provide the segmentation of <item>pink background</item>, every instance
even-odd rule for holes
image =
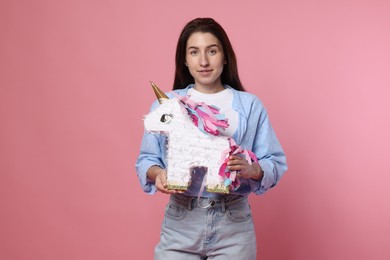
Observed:
[[[193,1],[177,0],[87,1],[79,0],[63,1],[39,0],[33,1],[3,0],[0,4],[0,244],[0,259],[15,260],[27,259],[48,260],[152,259],[153,249],[158,240],[164,207],[168,197],[161,194],[150,196],[141,191],[134,167],[143,129],[142,118],[154,99],[148,80],[154,80],[165,92],[172,88],[175,46],[180,31],[186,22],[195,17],[211,16],[221,23],[228,33],[238,57],[240,75],[247,90],[259,96],[268,108],[271,120],[288,157],[289,170],[275,189],[260,197],[250,196],[262,260],[301,260],[390,259],[389,237],[390,233],[390,165],[388,159],[390,144],[390,71],[390,2],[385,0],[335,0]]]

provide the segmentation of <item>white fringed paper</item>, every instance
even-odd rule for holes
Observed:
[[[219,170],[225,158],[220,157],[230,147],[228,137],[216,136],[204,133],[197,128],[181,104],[179,98],[172,98],[166,99],[156,109],[145,116],[144,121],[145,130],[149,132],[161,133],[168,136],[167,153],[167,173],[168,189],[186,190],[190,184],[191,180],[191,170],[195,167],[206,167],[207,171],[205,178],[206,190],[209,192],[228,193],[229,189],[224,184],[224,177],[219,175]]]

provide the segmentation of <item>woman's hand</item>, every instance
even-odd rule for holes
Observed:
[[[183,193],[183,191],[177,190],[168,190],[167,187],[167,173],[165,169],[159,168],[156,173],[155,184],[157,190],[163,193],[168,194],[179,193]]]
[[[263,171],[258,163],[255,163],[249,164],[247,160],[243,157],[236,155],[231,155],[227,163],[229,171],[237,171],[237,177],[249,179],[251,178],[257,180],[261,180],[263,177],[264,172]]]

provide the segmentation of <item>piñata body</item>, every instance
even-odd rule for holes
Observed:
[[[145,130],[149,132],[161,133],[167,136],[168,140],[167,145],[167,179],[168,189],[183,190],[187,190],[191,182],[191,173],[194,167],[205,167],[207,172],[204,181],[206,191],[220,193],[229,193],[229,188],[226,184],[226,176],[222,176],[219,172],[222,165],[226,159],[230,146],[228,137],[213,135],[200,130],[194,123],[194,117],[189,115],[181,100],[177,98],[165,99],[155,110],[145,116],[144,121]],[[196,124],[201,124],[201,122],[196,122]]]

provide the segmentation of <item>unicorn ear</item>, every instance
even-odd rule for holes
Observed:
[[[150,83],[159,102],[161,104],[167,99],[169,99],[168,96],[166,96],[164,92],[159,89],[151,80]]]

